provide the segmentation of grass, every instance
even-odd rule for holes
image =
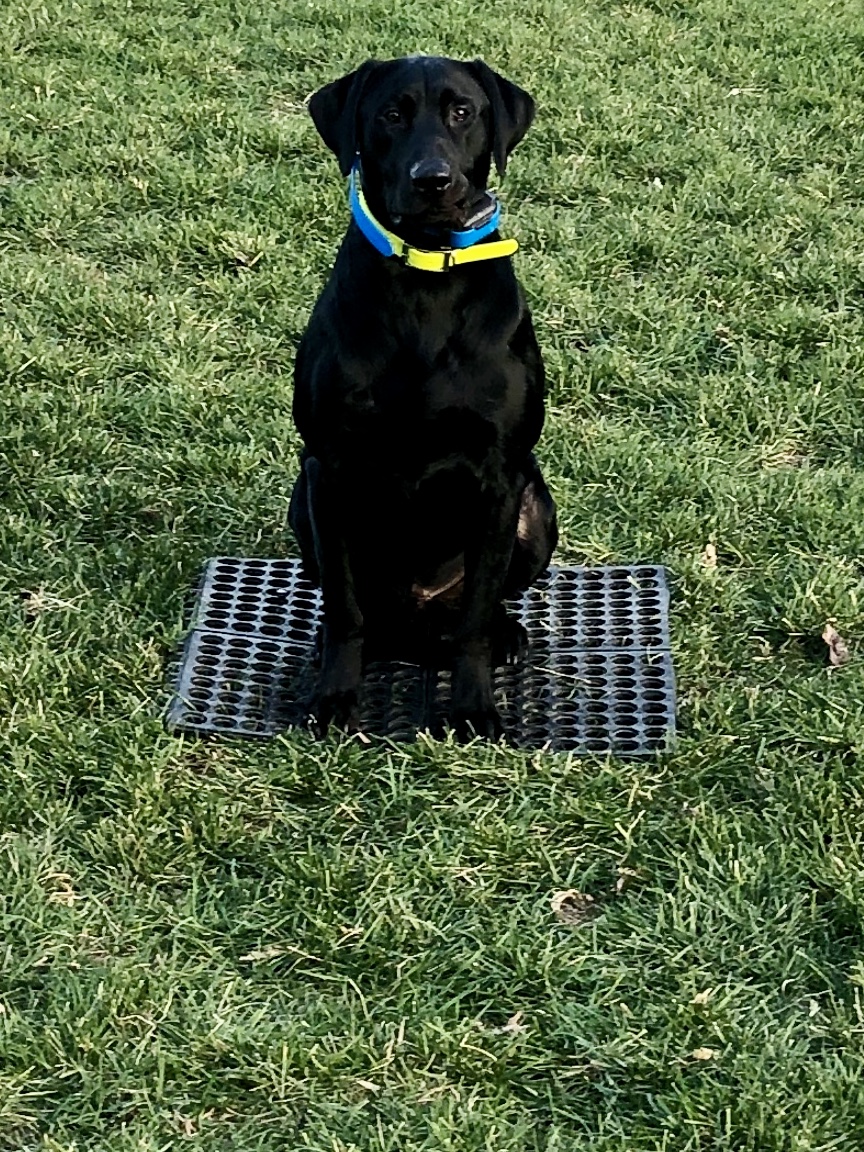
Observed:
[[[864,604],[864,241],[864,13],[856,0],[597,0],[489,0],[485,5],[281,0],[7,2],[0,13],[0,491],[0,918],[0,1147],[23,1152],[150,1152],[172,1148],[338,1152],[859,1152],[864,1145]],[[208,555],[290,553],[283,523],[299,445],[289,420],[292,353],[345,222],[344,187],[301,107],[306,94],[364,58],[417,51],[483,56],[538,97],[539,121],[512,161],[503,192],[550,377],[550,412],[541,455],[561,510],[564,562],[661,561],[672,571],[681,737],[675,753],[647,764],[528,755],[482,745],[359,746],[292,735],[262,747],[177,742],[161,731],[162,661],[182,633],[185,596]],[[577,927],[555,919],[550,896],[570,887],[593,896],[599,915]],[[828,619],[852,645],[849,666],[827,670],[820,634]]]

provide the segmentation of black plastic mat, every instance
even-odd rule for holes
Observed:
[[[668,589],[664,568],[643,565],[597,568],[554,568],[508,608],[528,630],[530,645],[521,663],[495,669],[496,698],[509,737],[517,746],[529,749],[645,755],[667,748],[675,729],[675,687],[668,632]],[[307,726],[315,673],[312,661],[321,608],[320,592],[302,578],[299,561],[215,558],[205,568],[166,715],[167,728],[175,733],[268,737],[289,728]],[[408,664],[382,663],[368,667],[360,699],[364,732],[409,741],[423,728],[438,733],[444,730],[449,698],[449,674]]]

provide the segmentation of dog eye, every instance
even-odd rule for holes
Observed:
[[[401,112],[397,109],[390,109],[384,112],[383,117],[387,123],[394,124],[401,122],[402,118]]]
[[[463,106],[456,106],[451,111],[451,118],[456,122],[461,123],[467,121],[470,115],[470,109]]]

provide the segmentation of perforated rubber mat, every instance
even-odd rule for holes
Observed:
[[[668,590],[664,568],[646,567],[554,568],[508,608],[528,631],[529,647],[521,662],[495,669],[496,699],[509,737],[520,748],[642,755],[667,748],[675,728],[675,688],[668,633]],[[191,625],[178,665],[165,723],[171,732],[267,737],[291,727],[307,726],[315,678],[314,653],[321,608],[320,592],[302,578],[299,561],[216,558],[207,563],[198,592]],[[363,731],[397,740],[414,740],[418,731],[444,732],[449,700],[449,673],[393,662],[368,666],[360,700]]]

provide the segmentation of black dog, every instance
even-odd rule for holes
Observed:
[[[294,418],[305,444],[301,472],[292,494],[290,517],[309,577],[322,587],[325,623],[316,708],[319,731],[332,721],[350,730],[357,727],[357,693],[366,661],[385,656],[452,663],[452,724],[459,736],[499,737],[503,728],[493,700],[492,663],[517,657],[525,632],[505,614],[501,600],[529,586],[548,565],[557,537],[554,504],[532,454],[543,424],[544,371],[530,316],[508,256],[516,243],[498,238],[495,202],[485,190],[492,160],[502,174],[509,154],[530,126],[535,108],[531,96],[481,63],[414,56],[387,62],[370,62],[313,94],[308,105],[315,127],[355,183],[353,219],[298,350],[295,372]]]

